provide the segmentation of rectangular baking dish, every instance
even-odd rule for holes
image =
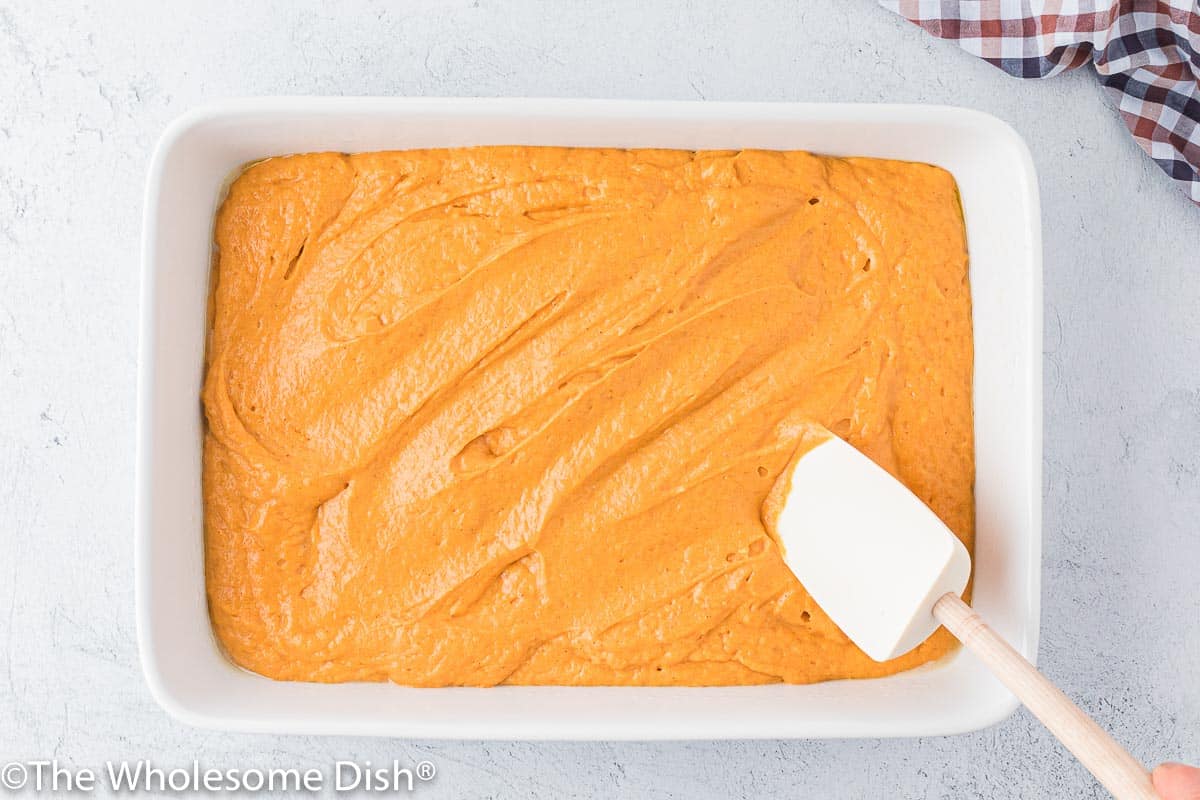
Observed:
[[[310,151],[355,151],[494,144],[729,149],[790,149],[930,162],[948,169],[959,181],[968,234],[974,312],[978,530],[973,603],[1018,650],[1031,659],[1036,655],[1039,619],[1042,311],[1040,222],[1036,178],[1028,150],[1012,128],[975,110],[929,106],[659,102],[511,99],[274,98],[223,102],[187,113],[164,132],[150,166],[145,201],[138,390],[136,534],[137,627],[143,669],[155,698],[170,714],[193,725],[239,731],[451,738],[554,739],[652,739],[922,736],[972,731],[995,723],[1013,711],[1017,701],[971,657],[961,652],[917,670],[887,678],[811,685],[712,688],[526,687],[416,689],[387,684],[315,684],[272,681],[232,666],[214,642],[206,607],[202,543],[201,446],[203,424],[200,403],[213,216],[227,180],[239,166],[265,156]]]

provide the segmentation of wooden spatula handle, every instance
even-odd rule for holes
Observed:
[[[1153,788],[1148,771],[1094,721],[984,622],[978,614],[952,592],[939,599],[933,609],[934,616],[999,678],[1024,704],[1118,800],[1161,800]]]

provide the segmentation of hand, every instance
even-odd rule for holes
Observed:
[[[1163,763],[1152,772],[1152,780],[1155,790],[1163,800],[1200,800],[1200,769],[1176,763]]]

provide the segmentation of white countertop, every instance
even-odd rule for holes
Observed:
[[[950,103],[986,110],[1009,122],[1027,139],[1040,174],[1045,230],[1045,529],[1042,667],[1145,762],[1200,757],[1200,212],[1137,148],[1087,70],[1038,83],[1014,80],[863,0],[635,2],[547,2],[302,3],[278,0],[260,3],[97,4],[69,12],[66,4],[22,2],[0,6],[0,635],[0,762],[45,758],[94,768],[111,759],[150,759],[160,766],[329,768],[337,759],[436,763],[439,776],[414,794],[423,797],[977,797],[1104,796],[1025,711],[978,735],[923,740],[626,744],[457,743],[234,735],[190,729],[166,717],[142,681],[135,645],[132,562],[134,395],[141,191],[150,148],[169,119],[206,100],[241,94],[483,95]]]

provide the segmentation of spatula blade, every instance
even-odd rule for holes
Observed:
[[[963,593],[972,567],[968,551],[944,523],[911,491],[847,442],[829,433],[829,437],[796,458],[780,478],[763,512],[768,527],[783,548],[785,561],[820,607],[859,648],[876,661],[887,661],[913,649],[940,626],[931,613],[934,602],[947,592]]]

